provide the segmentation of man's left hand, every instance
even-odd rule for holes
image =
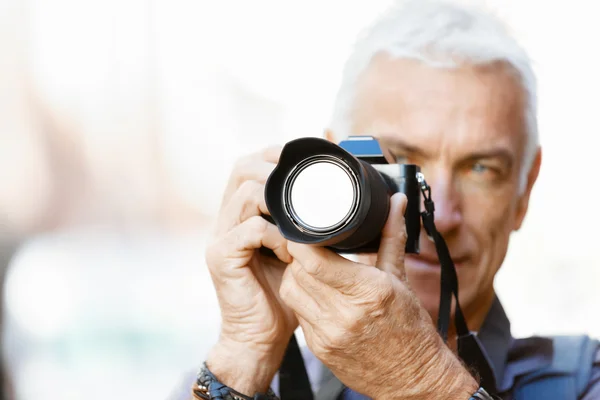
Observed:
[[[373,399],[412,398],[442,399],[467,399],[479,386],[437,333],[431,319],[407,284],[404,269],[404,251],[406,240],[406,231],[403,217],[407,198],[400,193],[393,196],[387,223],[384,229],[375,267],[348,260],[325,248],[288,242],[288,249],[294,260],[287,268],[280,289],[281,297],[296,313],[310,349],[346,386]]]

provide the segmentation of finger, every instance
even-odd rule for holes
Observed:
[[[277,163],[279,160],[280,155],[282,150],[282,146],[278,145],[273,145],[264,149],[261,154],[262,154],[263,161],[264,160],[270,163]]]
[[[319,304],[322,310],[330,310],[336,301],[336,297],[340,296],[340,292],[334,288],[319,280],[314,276],[309,274],[298,261],[294,260],[288,267],[297,284],[315,301]]]
[[[269,176],[277,164],[263,161],[249,160],[248,161],[238,162],[232,173],[223,195],[221,204],[222,206],[228,203],[236,191],[244,182],[252,180],[264,184],[267,180]]]
[[[226,205],[238,188],[246,181],[253,180],[264,184],[275,167],[280,155],[282,149],[281,146],[271,146],[259,152],[251,154],[238,160],[234,166],[227,186],[222,197],[222,205]]]
[[[269,214],[264,197],[264,185],[256,181],[249,180],[244,182],[235,192],[228,204],[224,205],[221,210],[218,217],[216,227],[216,234],[221,235],[229,231],[234,227],[254,216],[258,216],[262,214]]]
[[[396,193],[391,197],[390,211],[385,225],[382,231],[381,241],[377,256],[376,267],[382,270],[393,274],[403,280],[406,280],[404,265],[405,248],[407,237],[404,215],[407,202],[406,196],[402,193]]]
[[[271,224],[259,216],[254,216],[238,225],[207,248],[206,259],[207,263],[212,272],[219,274],[219,272],[234,273],[237,269],[245,267],[253,255],[255,250],[263,246],[272,250],[281,261],[287,264],[292,263],[292,258],[287,250],[287,242],[281,235],[278,229],[275,225]]]
[[[287,246],[290,254],[293,258],[303,269],[306,273],[330,287],[347,294],[351,292],[360,281],[362,270],[365,266],[347,259],[324,247],[312,246],[296,243],[289,241]]]
[[[323,316],[320,304],[304,290],[302,286],[297,282],[291,269],[288,267],[284,273],[281,283],[279,291],[280,298],[284,301],[287,306],[291,308],[298,318],[306,321],[311,324],[318,323]]]

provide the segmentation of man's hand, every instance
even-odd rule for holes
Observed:
[[[294,260],[286,270],[280,290],[281,296],[297,315],[310,349],[345,384],[353,390],[375,399],[421,398],[434,399],[466,399],[477,390],[478,385],[438,335],[430,317],[407,286],[404,269],[404,252],[406,237],[404,218],[406,198],[402,193],[392,196],[391,211],[384,229],[375,267],[350,261],[324,248],[288,242],[288,249]]]
[[[287,249],[287,242],[280,234],[277,227],[262,218],[260,214],[269,214],[264,199],[264,184],[279,157],[281,149],[272,148],[242,160],[235,167],[225,193],[212,240],[207,249],[206,259],[219,301],[222,320],[220,339],[209,355],[207,362],[209,368],[221,382],[238,391],[251,396],[258,392],[266,391],[279,366],[289,340],[298,324],[295,314],[279,299],[279,288],[285,268],[292,260]],[[262,246],[271,249],[279,259],[262,256],[258,250]]]

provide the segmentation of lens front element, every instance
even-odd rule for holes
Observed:
[[[316,156],[307,159],[296,167],[288,176],[284,185],[283,196],[284,206],[290,218],[299,229],[314,234],[328,235],[344,227],[356,212],[360,195],[357,178],[351,169],[340,159],[330,156]]]

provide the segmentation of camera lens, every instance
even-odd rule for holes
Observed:
[[[338,158],[324,155],[320,155],[306,159],[290,172],[284,184],[283,195],[284,208],[296,226],[303,231],[316,235],[328,235],[342,229],[349,220],[355,215],[360,197],[357,177],[348,165]]]
[[[379,245],[380,236],[389,213],[391,195],[398,190],[405,193],[409,200],[405,214],[408,238],[406,251],[418,253],[418,246],[420,223],[419,205],[420,193],[415,171],[397,164],[378,163],[378,157],[368,157],[376,152],[364,152],[355,149],[356,156],[339,146],[324,139],[311,137],[296,139],[286,144],[282,150],[278,163],[265,184],[265,201],[270,215],[264,217],[278,226],[280,232],[286,239],[294,242],[328,247],[339,253],[377,252]]]

